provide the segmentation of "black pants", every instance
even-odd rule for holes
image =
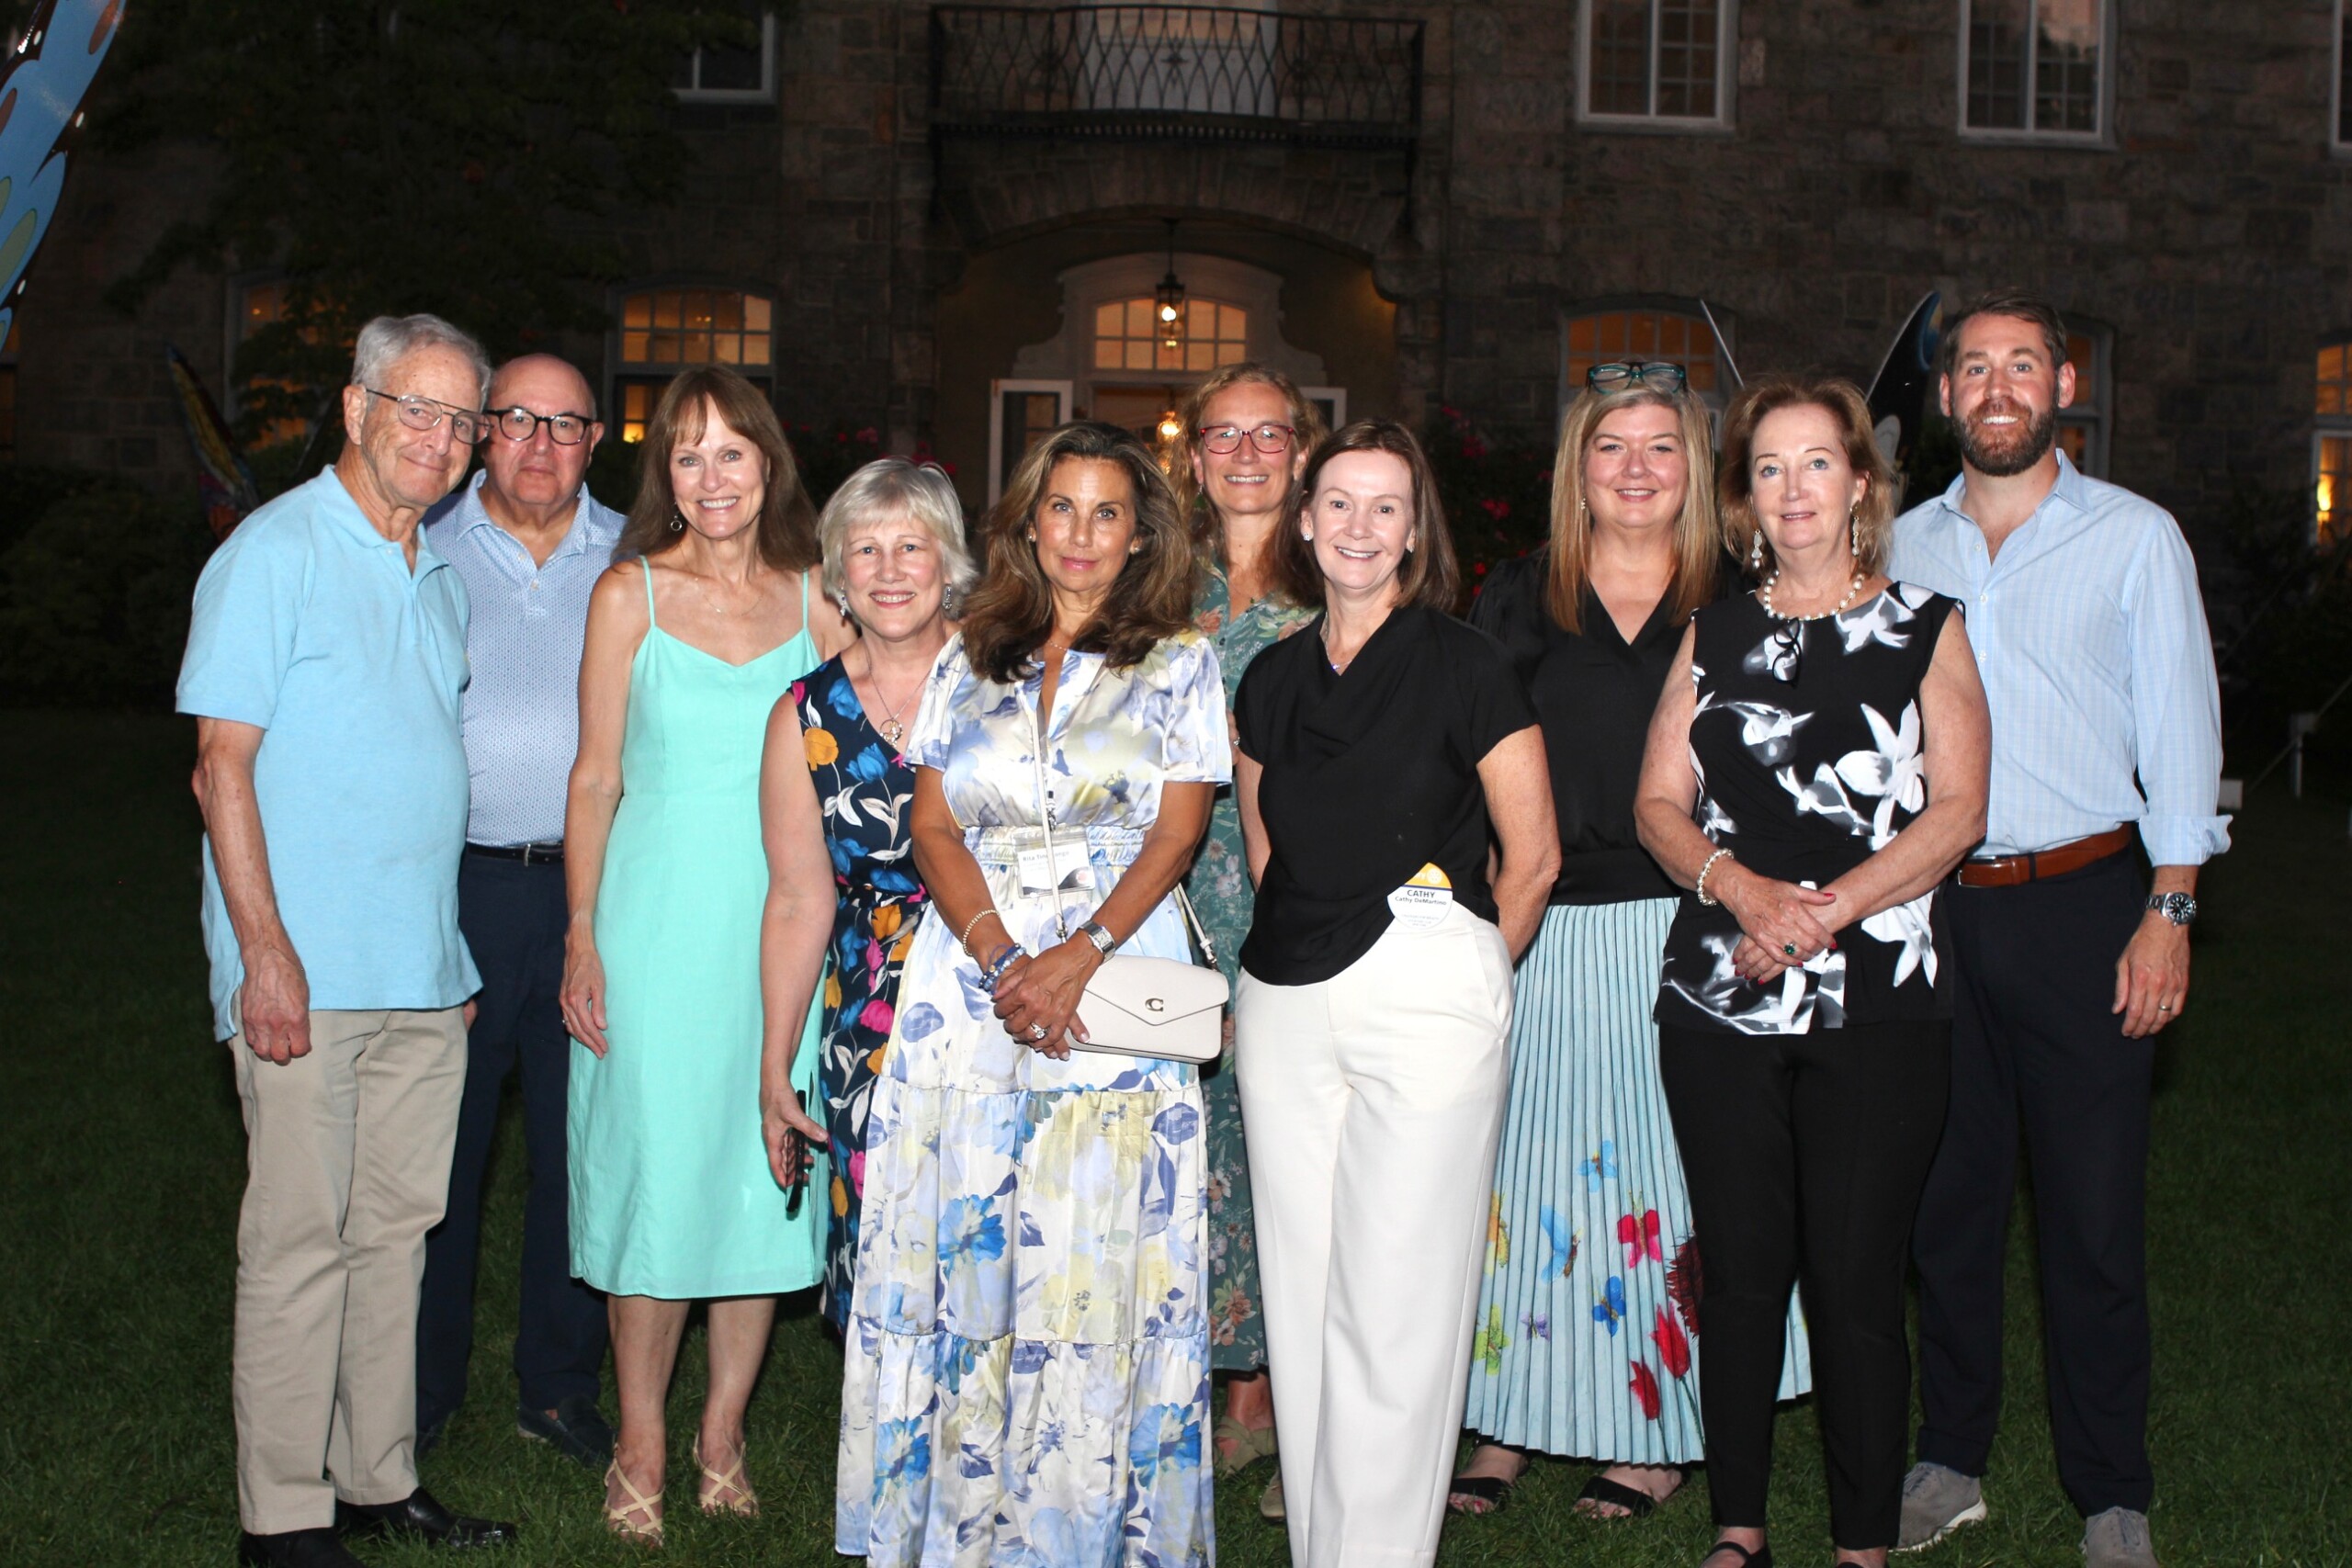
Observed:
[[[519,1324],[513,1355],[522,1408],[549,1409],[571,1395],[597,1396],[608,1331],[604,1296],[571,1278],[569,1260],[567,1138],[569,1039],[559,1008],[566,913],[563,867],[465,855],[459,872],[459,922],[482,976],[444,1221],[428,1235],[418,1325],[418,1430],[433,1432],[463,1404],[471,1347],[483,1176],[506,1077],[519,1068],[529,1180],[522,1249]]]
[[[2003,1282],[2020,1124],[2032,1169],[2052,1435],[2062,1484],[2086,1517],[2119,1506],[2146,1512],[2154,1491],[2144,1434],[2152,1354],[2145,1282],[2144,1219],[2154,1041],[2125,1039],[2112,1009],[2115,965],[2143,914],[2143,877],[2134,857],[2120,855],[2062,877],[2006,888],[1948,888],[1939,903],[1953,937],[1959,987],[1949,1121],[1920,1209],[1915,1248],[1921,1283],[1922,1459],[1981,1477],[1995,1438],[2002,1387]]]
[[[1834,1543],[1856,1551],[1893,1545],[1898,1528],[1911,1367],[1905,1329],[1905,1262],[1912,1220],[1945,1111],[1951,1025],[1905,1021],[1775,1037],[1668,1027],[1661,1029],[1660,1070],[1683,1163],[1702,1263],[1701,1396],[1713,1515],[1718,1527],[1763,1528],[1789,1290],[1801,1284],[1826,1466]]]

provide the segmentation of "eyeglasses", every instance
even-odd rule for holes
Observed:
[[[1586,380],[1589,389],[1604,391],[1620,390],[1632,385],[1668,393],[1679,392],[1687,383],[1687,371],[1683,366],[1670,362],[1645,362],[1635,360],[1596,364],[1588,369]]]
[[[1293,427],[1283,424],[1265,423],[1248,430],[1246,434],[1251,445],[1258,452],[1270,455],[1279,454],[1290,446],[1295,433]],[[1245,434],[1243,428],[1234,425],[1200,428],[1196,433],[1204,450],[1216,455],[1229,455],[1238,450]]]
[[[450,422],[452,437],[462,445],[470,446],[479,442],[486,430],[486,416],[477,412],[456,409],[415,395],[396,396],[363,387],[368,394],[392,402],[401,423],[416,431],[432,431],[445,419]]]
[[[1792,685],[1800,676],[1804,649],[1804,622],[1793,619],[1782,620],[1768,637],[1766,645],[1766,660],[1768,671],[1775,681]]]
[[[544,423],[552,441],[559,446],[578,445],[585,439],[594,421],[588,415],[568,412],[551,415],[538,415],[523,407],[515,406],[504,410],[490,411],[488,416],[499,432],[512,442],[524,443],[532,440],[537,429]]]

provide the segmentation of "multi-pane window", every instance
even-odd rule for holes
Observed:
[[[631,294],[622,301],[616,395],[622,440],[632,443],[641,440],[662,386],[680,369],[699,365],[725,365],[764,385],[773,372],[773,302],[765,297],[739,290],[667,287]]]
[[[748,46],[713,46],[697,49],[679,62],[671,84],[682,102],[738,103],[770,102],[775,98],[775,16],[761,10],[757,17],[756,41]]]
[[[1152,296],[1104,302],[1095,309],[1092,367],[1103,370],[1204,372],[1248,358],[1248,312],[1238,306],[1197,298],[1184,301],[1184,331],[1173,347],[1159,329]]]
[[[1668,361],[1684,367],[1689,387],[1712,406],[1720,405],[1722,380],[1719,369],[1719,352],[1713,333],[1702,316],[1667,310],[1637,309],[1579,315],[1567,322],[1564,390],[1571,398],[1585,389],[1587,373],[1597,364],[1624,361]]]
[[[2107,0],[1962,0],[1962,129],[1973,132],[2095,139],[2102,134],[2107,63]]]
[[[1583,86],[1579,113],[1584,119],[1721,124],[1728,121],[1728,68],[1733,50],[1733,0],[1586,0],[1581,9]]]
[[[2318,535],[2324,540],[2334,537],[2352,518],[2352,493],[2346,487],[2352,479],[2352,343],[2338,342],[2318,349],[2316,359],[2313,452],[2314,516]]]
[[[2109,336],[2103,329],[2082,327],[2068,332],[2067,361],[2075,369],[2075,381],[2073,401],[2060,412],[2057,440],[2078,469],[2096,478],[2107,477]]]

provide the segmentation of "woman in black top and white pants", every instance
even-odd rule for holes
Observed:
[[[1258,899],[1237,999],[1237,1069],[1250,1143],[1270,1359],[1284,1368],[1275,1390],[1292,1562],[1306,1568],[1431,1562],[1464,1392],[1492,1162],[1507,1089],[1512,961],[1532,937],[1560,858],[1542,737],[1506,653],[1492,639],[1450,617],[1459,576],[1425,457],[1402,425],[1369,421],[1341,430],[1314,455],[1277,560],[1288,593],[1325,611],[1312,626],[1259,655],[1237,694],[1237,790]],[[1490,830],[1501,851],[1489,886]]]

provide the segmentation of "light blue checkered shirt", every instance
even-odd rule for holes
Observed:
[[[610,562],[624,517],[582,491],[571,527],[544,566],[535,565],[527,549],[490,517],[479,496],[486,474],[477,471],[469,483],[429,514],[424,528],[434,549],[455,567],[465,583],[473,612],[466,638],[470,674],[462,709],[463,738],[471,785],[468,841],[496,846],[559,842],[563,837],[569,773],[578,748],[578,683],[587,613],[594,584]]]
[[[1981,854],[2038,852],[2135,822],[2152,864],[2196,865],[2228,848],[2227,818],[2216,812],[2222,755],[2215,665],[2193,558],[2173,516],[2140,496],[2080,473],[2061,451],[2052,491],[1992,558],[1978,526],[1962,512],[1964,474],[1943,494],[1896,519],[1889,575],[1959,599],[1985,688],[1993,728],[1988,831]]]

